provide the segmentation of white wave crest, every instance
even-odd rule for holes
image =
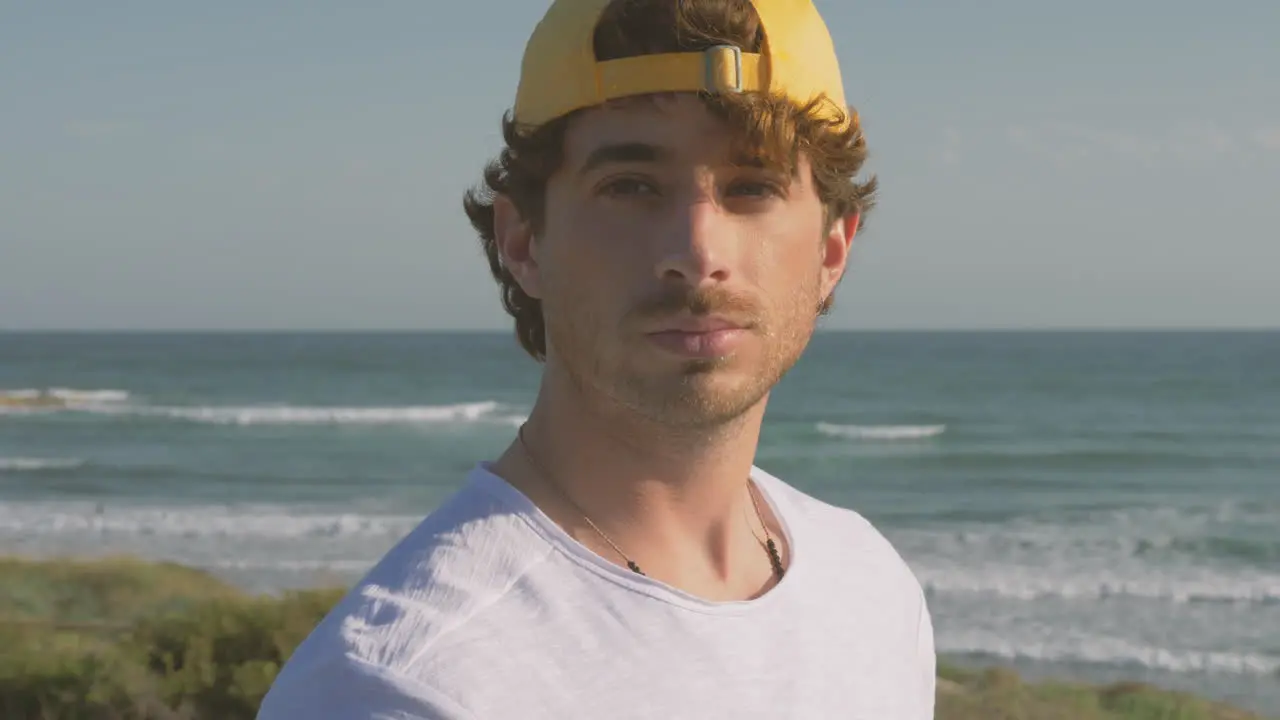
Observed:
[[[930,592],[942,594],[990,596],[1027,601],[1055,598],[1070,600],[1099,600],[1115,597],[1132,597],[1178,604],[1197,602],[1280,604],[1280,575],[1269,573],[1248,574],[1204,568],[1154,569],[1129,564],[1120,569],[1107,569],[1090,562],[1084,567],[1048,561],[1041,567],[1017,565],[967,567],[943,566],[931,561],[918,563],[922,583]]]
[[[221,559],[209,563],[207,567],[222,570],[331,572],[345,574],[366,572],[377,562],[377,558],[359,559],[290,560],[286,559]]]
[[[1085,601],[1127,596],[1170,603],[1214,602],[1271,604],[1280,602],[1280,569],[1247,557],[1238,558],[1178,549],[1178,537],[1211,537],[1220,523],[1241,530],[1252,524],[1260,528],[1274,527],[1275,513],[1252,514],[1226,504],[1216,508],[1182,509],[1153,507],[1143,510],[1090,512],[1081,516],[1018,519],[996,523],[968,523],[958,527],[898,529],[889,533],[896,545],[913,563],[923,582],[936,593],[992,597],[1028,601],[1050,598]]]
[[[875,426],[843,425],[821,422],[815,425],[819,433],[832,437],[852,439],[883,440],[903,440],[922,439],[939,436],[946,431],[946,425],[910,426]]]
[[[387,424],[406,424],[464,422],[475,422],[491,418],[501,423],[503,418],[493,416],[500,406],[496,401],[479,402],[436,406],[372,407],[251,406],[243,407],[166,407],[136,408],[132,411],[138,414],[156,415],[191,421],[219,424],[246,425]]]
[[[298,508],[282,505],[121,506],[88,502],[0,502],[0,545],[9,553],[29,557],[96,557],[122,555],[175,562],[215,572],[254,591],[313,586],[316,582],[353,581],[421,521],[426,512],[410,515],[375,512],[336,512],[319,508]]]
[[[500,424],[519,424],[524,416],[500,413],[505,407],[495,400],[446,405],[369,407],[268,405],[234,406],[163,406],[116,404],[103,404],[76,406],[71,409],[92,414],[113,416],[166,418],[191,422],[225,425],[377,425],[493,422]]]
[[[84,390],[65,388],[50,388],[47,393],[69,403],[119,403],[128,401],[131,396],[128,391],[112,389]]]
[[[179,538],[188,541],[204,539],[310,540],[329,539],[389,538],[404,534],[421,520],[420,516],[294,511],[282,506],[101,507],[93,503],[0,503],[0,537],[7,535],[29,538],[84,534],[99,536],[104,533],[120,536]]]
[[[1198,650],[1177,650],[1146,645],[1113,636],[1085,635],[1056,636],[1048,640],[1012,637],[1008,633],[986,629],[939,632],[936,645],[941,653],[989,655],[1013,661],[1023,660],[1098,664],[1116,666],[1138,666],[1149,669],[1184,673],[1199,672],[1267,676],[1280,672],[1280,657],[1254,653]]]
[[[45,390],[27,389],[0,391],[0,401],[9,400],[9,405],[0,404],[0,414],[18,415],[62,411],[70,411],[109,416],[166,418],[194,422],[225,425],[308,425],[347,424],[373,425],[489,422],[506,425],[519,425],[527,418],[492,400],[456,404],[409,406],[303,406],[283,404],[271,404],[236,406],[168,406],[131,403],[131,394],[123,390],[79,390],[67,388],[50,388]]]
[[[37,458],[15,457],[8,458],[0,457],[0,472],[34,472],[44,470],[70,469],[82,466],[84,461],[77,458]]]
[[[510,414],[506,415],[496,416],[493,418],[494,422],[518,428],[528,420],[528,416],[519,414]]]

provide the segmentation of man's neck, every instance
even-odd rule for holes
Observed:
[[[698,594],[723,599],[754,594],[769,578],[769,563],[758,541],[765,535],[747,486],[764,414],[765,400],[726,426],[701,431],[667,428],[617,408],[604,408],[548,376],[522,434],[528,450],[516,441],[495,465],[496,471],[528,496],[576,539],[617,564],[626,562],[583,518],[583,514],[649,576]]]

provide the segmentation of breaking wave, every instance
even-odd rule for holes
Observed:
[[[487,422],[508,425],[520,425],[526,416],[494,400],[438,405],[379,406],[302,406],[283,404],[228,406],[169,406],[130,402],[130,393],[119,390],[75,390],[54,388],[47,390],[17,390],[0,392],[0,413],[11,415],[43,414],[59,412],[130,418],[164,418],[182,421],[223,425],[398,425]]]
[[[0,472],[37,472],[47,470],[55,470],[72,469],[83,466],[85,461],[77,458],[38,458],[16,457],[0,457]]]
[[[946,425],[908,426],[878,426],[844,425],[820,422],[815,425],[819,433],[830,437],[851,439],[874,440],[908,440],[932,438],[942,435],[946,430]]]
[[[1171,649],[1147,645],[1116,637],[1091,635],[1075,636],[1061,636],[1050,640],[1015,637],[1008,633],[985,630],[972,630],[938,634],[938,650],[943,653],[991,656],[1012,661],[1026,660],[1063,663],[1083,663],[1188,673],[1202,672],[1262,676],[1268,676],[1280,671],[1280,657],[1268,654],[1221,651]]]

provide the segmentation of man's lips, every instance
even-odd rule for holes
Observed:
[[[658,346],[677,355],[693,358],[713,358],[730,354],[747,334],[747,324],[722,317],[686,317],[666,321],[657,329],[648,333],[648,337]]]
[[[720,316],[682,316],[667,320],[657,325],[651,334],[672,332],[683,333],[710,333],[731,330],[741,330],[747,327],[747,323]]]

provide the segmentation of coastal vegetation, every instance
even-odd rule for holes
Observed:
[[[273,596],[251,596],[201,571],[177,565],[116,558],[111,559],[35,561],[0,558],[0,719],[22,720],[250,720],[283,662],[343,593],[343,588],[318,589]],[[1008,668],[974,670],[944,665],[940,669],[937,720],[1251,720],[1259,716],[1187,695],[1130,682],[1098,687],[1067,683],[1026,683]]]

